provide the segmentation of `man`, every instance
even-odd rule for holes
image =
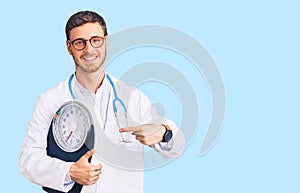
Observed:
[[[130,170],[118,167],[118,166],[95,159],[91,162],[88,160],[95,154],[95,150],[91,150],[84,154],[80,159],[75,162],[67,162],[51,156],[47,155],[47,138],[53,117],[58,108],[64,103],[75,98],[89,100],[99,118],[99,123],[105,134],[105,136],[118,145],[128,149],[143,150],[143,145],[149,146],[166,157],[176,157],[183,151],[184,143],[183,135],[172,121],[164,119],[158,124],[154,124],[153,118],[151,105],[146,96],[138,90],[125,94],[128,99],[126,102],[128,112],[135,125],[130,127],[125,126],[120,127],[114,116],[112,108],[112,103],[114,95],[113,84],[117,84],[118,80],[104,71],[104,63],[108,47],[108,38],[106,24],[102,17],[95,12],[87,11],[83,11],[77,13],[70,17],[66,25],[66,34],[67,38],[66,43],[68,52],[73,58],[76,70],[74,75],[40,95],[31,118],[20,155],[19,162],[22,174],[31,181],[41,186],[64,192],[68,192],[76,183],[84,186],[81,192],[143,192],[143,172],[138,170]],[[130,133],[134,137],[132,143],[123,143],[119,138],[126,133]],[[135,160],[137,165],[143,165],[143,154]],[[121,92],[123,87],[117,89]],[[103,147],[108,149],[111,147]]]

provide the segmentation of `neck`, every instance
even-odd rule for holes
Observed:
[[[92,73],[88,73],[81,70],[79,69],[81,68],[76,68],[76,76],[77,80],[84,88],[93,92],[94,93],[96,93],[97,90],[101,85],[103,81],[105,73],[103,68],[101,68],[97,71]]]

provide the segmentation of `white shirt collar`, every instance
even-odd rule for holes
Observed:
[[[105,74],[103,81],[99,88],[97,89],[96,94],[89,90],[83,87],[78,81],[76,75],[74,77],[74,93],[76,98],[83,99],[89,99],[94,103],[95,98],[98,96],[102,96],[109,91],[109,88],[110,84]]]

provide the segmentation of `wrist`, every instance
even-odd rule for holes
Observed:
[[[74,178],[74,174],[77,169],[77,167],[75,163],[75,161],[70,167],[68,172],[70,176],[71,180],[75,181]]]

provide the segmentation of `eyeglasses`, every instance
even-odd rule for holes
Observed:
[[[83,50],[86,46],[87,43],[85,42],[89,41],[92,46],[92,47],[97,48],[101,47],[103,44],[105,39],[104,37],[94,36],[92,37],[91,38],[87,40],[88,39],[79,38],[72,41],[68,40],[69,43],[72,44],[75,49],[79,51]]]

